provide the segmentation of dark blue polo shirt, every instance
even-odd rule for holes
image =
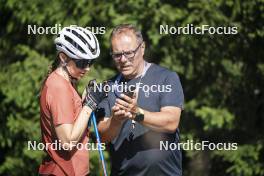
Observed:
[[[181,151],[174,148],[174,150],[168,149],[169,150],[160,149],[160,143],[173,143],[177,144],[179,141],[179,130],[177,129],[174,134],[157,132],[136,122],[135,128],[133,130],[131,119],[124,122],[119,134],[110,144],[110,152],[112,169],[111,170],[111,175],[115,176],[119,175],[130,176],[143,176],[164,175],[175,176],[182,175],[182,160]],[[159,112],[162,107],[167,106],[175,106],[181,108],[183,108],[184,97],[182,87],[178,76],[176,73],[155,64],[151,64],[145,75],[141,81],[141,88],[139,89],[138,102],[139,107],[152,112]],[[115,105],[116,95],[112,92],[110,92],[107,99],[103,100],[98,106],[103,109],[106,118],[111,116],[111,107]],[[134,85],[140,81],[140,78],[136,78],[131,80],[126,80],[127,85]],[[110,85],[113,85],[117,76],[110,81]],[[148,88],[143,85],[153,86],[152,90],[148,91]]]

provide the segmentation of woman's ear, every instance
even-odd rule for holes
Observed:
[[[67,54],[65,54],[62,52],[59,53],[59,58],[61,62],[61,63],[66,64],[68,59],[66,55]]]

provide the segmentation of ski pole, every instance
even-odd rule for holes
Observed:
[[[101,148],[101,142],[97,126],[95,114],[96,113],[92,112],[92,123],[93,123],[96,136],[96,138],[99,148],[99,152],[100,158],[102,165],[104,173],[104,176],[107,176],[107,172],[106,167],[104,156]]]

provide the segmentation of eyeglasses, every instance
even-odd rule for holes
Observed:
[[[132,57],[133,59],[135,55],[142,44],[144,42],[141,42],[137,47],[135,50],[128,51],[124,51],[117,53],[115,53],[111,52],[110,54],[115,61],[118,61],[122,56],[123,55],[128,59],[131,61]]]
[[[92,67],[90,66],[94,63],[94,59],[89,60],[87,59],[72,59],[74,62],[77,68],[78,67],[80,69],[84,69],[88,67]]]

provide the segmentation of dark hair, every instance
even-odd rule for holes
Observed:
[[[110,38],[110,44],[112,40],[112,39],[115,35],[129,31],[132,31],[136,37],[137,38],[137,42],[139,43],[143,41],[142,33],[141,32],[135,25],[131,24],[121,24],[117,26],[116,26],[111,33]]]
[[[48,71],[45,77],[42,82],[40,90],[38,97],[40,97],[41,92],[45,83],[49,76],[53,71],[57,69],[60,63],[59,53],[58,55],[57,53],[57,57],[52,63],[49,67]]]

